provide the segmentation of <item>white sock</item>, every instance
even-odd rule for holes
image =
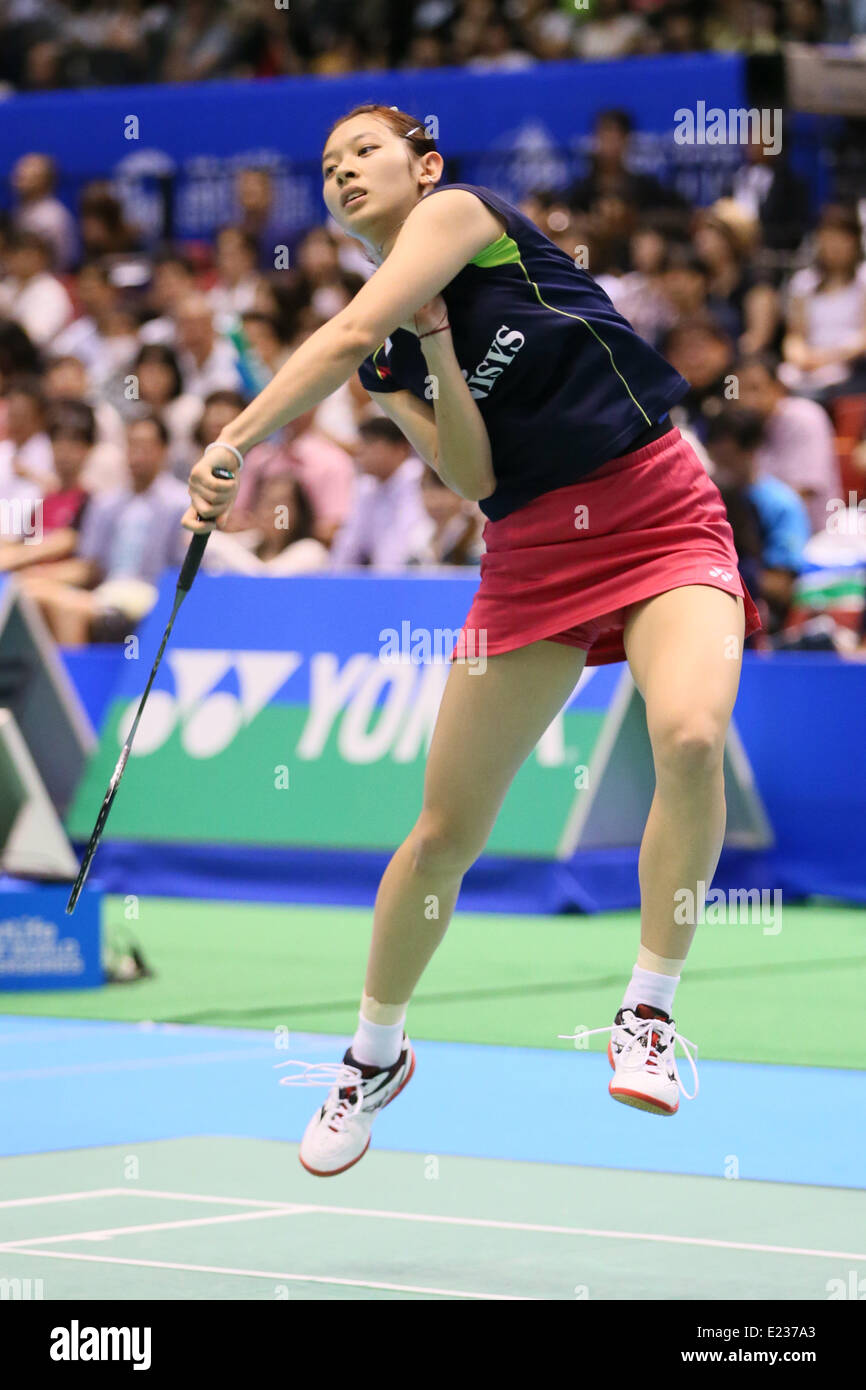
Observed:
[[[634,1010],[638,1004],[646,1004],[671,1014],[675,992],[681,977],[648,970],[635,965],[632,976],[623,998],[622,1007]]]
[[[365,1065],[373,1065],[384,1068],[392,1066],[400,1056],[405,1017],[392,1024],[373,1023],[359,1013],[358,1027],[351,1045],[352,1056],[359,1062]]]

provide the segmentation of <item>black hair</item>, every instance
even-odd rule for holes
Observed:
[[[602,123],[617,125],[623,135],[629,136],[634,128],[634,121],[630,114],[622,108],[610,108],[598,111],[595,116],[593,125],[596,129]]]
[[[241,227],[234,224],[226,224],[217,230],[214,239],[216,243],[224,234],[231,233],[240,239],[254,263],[257,263],[259,250],[257,240],[254,234]]]
[[[128,421],[126,426],[127,432],[134,427],[142,423],[152,424],[157,431],[163,446],[167,446],[170,438],[169,430],[163,418],[155,412],[149,411],[135,416]]]
[[[14,394],[28,397],[41,415],[45,416],[47,404],[41,383],[36,376],[21,376],[13,377],[5,389],[7,397]]]
[[[723,410],[711,418],[707,427],[706,442],[708,448],[719,441],[726,439],[731,441],[741,449],[748,452],[755,450],[764,438],[764,422],[756,412],[736,407]]]
[[[59,435],[71,435],[92,447],[96,437],[96,427],[95,414],[91,406],[84,402],[71,399],[61,399],[54,402],[49,413],[48,435],[53,440]]]
[[[286,484],[291,489],[291,499],[294,516],[293,525],[286,532],[285,546],[300,540],[310,538],[314,535],[315,513],[309,493],[296,474],[287,467],[284,471],[269,474],[266,468],[261,470],[256,480],[250,505],[252,508],[258,505],[264,487],[274,481]]]
[[[769,350],[764,350],[747,354],[738,359],[734,367],[735,373],[741,373],[746,370],[755,367],[759,368],[778,383],[778,371],[781,361],[779,354]]]
[[[42,364],[42,356],[37,346],[17,321],[6,318],[0,318],[0,376],[4,379],[21,374],[35,375],[40,371]]]
[[[253,323],[263,324],[267,327],[278,341],[283,342],[280,323],[276,315],[256,310],[247,310],[240,315],[242,324]]]
[[[137,373],[142,365],[148,363],[157,363],[168,368],[172,375],[171,399],[175,399],[183,393],[183,380],[176,354],[168,344],[153,343],[142,345],[134,360],[133,369]]]
[[[358,433],[365,441],[378,440],[395,445],[411,447],[406,437],[397,425],[387,417],[375,417],[362,421],[358,427]]]
[[[683,319],[673,325],[665,334],[662,341],[661,350],[663,355],[668,355],[674,342],[682,335],[695,331],[704,333],[723,344],[729,349],[732,347],[730,336],[715,319],[707,315],[702,315],[687,319]]]
[[[205,412],[212,404],[224,404],[233,406],[237,414],[243,410],[247,402],[245,397],[239,392],[229,389],[221,389],[209,393],[204,399],[201,414],[192,435],[194,442],[203,449],[206,443],[203,429]]]

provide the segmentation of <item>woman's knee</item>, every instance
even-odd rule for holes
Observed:
[[[662,725],[653,732],[651,740],[657,776],[665,776],[685,780],[713,776],[722,769],[727,723],[708,711],[692,711],[667,718]]]
[[[482,836],[456,821],[433,813],[423,812],[408,838],[414,868],[417,873],[444,874],[465,873],[480,855],[486,842],[487,835]]]

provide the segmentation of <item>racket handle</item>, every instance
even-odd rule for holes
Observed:
[[[179,576],[177,586],[178,590],[184,593],[188,592],[198,571],[207,543],[210,532],[194,534],[189,544]],[[235,476],[231,470],[216,466],[211,470],[214,476],[230,480]]]

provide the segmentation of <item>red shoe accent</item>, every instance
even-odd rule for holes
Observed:
[[[674,1107],[669,1107],[660,1102],[647,1097],[644,1093],[626,1089],[614,1090],[612,1081],[609,1085],[609,1093],[614,1099],[651,1113],[663,1115],[674,1115],[678,1109],[678,1101]]]
[[[369,1149],[372,1135],[369,1136],[366,1146],[358,1156],[339,1169],[323,1171],[313,1169],[303,1161],[299,1153],[299,1162],[311,1175],[319,1177],[329,1177],[338,1175],[346,1171],[360,1161]],[[412,1048],[412,1059],[409,1072],[402,1083],[381,1109],[385,1108],[400,1094],[414,1074],[416,1063],[416,1057]]]

